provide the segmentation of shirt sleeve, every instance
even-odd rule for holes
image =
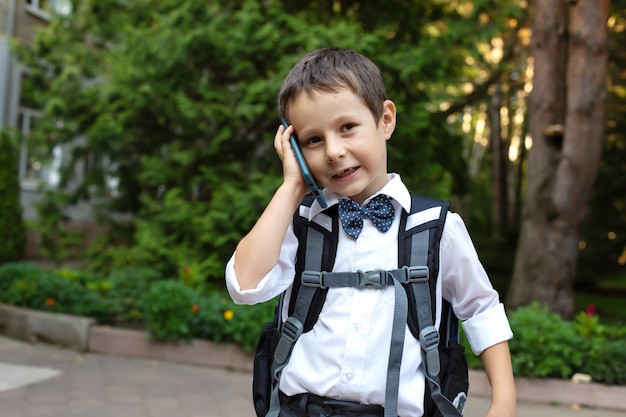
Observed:
[[[492,285],[478,257],[476,250],[463,221],[457,213],[448,213],[441,242],[441,266],[442,294],[445,299],[449,300],[458,318],[463,321],[462,325],[473,352],[478,355],[489,347],[512,338],[512,333],[504,307],[500,300],[499,295]]]
[[[225,277],[227,289],[233,301],[237,304],[248,304],[248,305],[260,303],[270,300],[284,291],[292,284],[295,273],[295,261],[298,245],[298,241],[290,224],[282,245],[279,259],[277,263],[268,274],[263,277],[254,289],[246,290],[242,290],[239,284],[234,268],[235,251],[226,266]]]

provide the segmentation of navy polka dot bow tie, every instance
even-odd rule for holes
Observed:
[[[338,208],[343,227],[347,234],[357,239],[363,227],[363,215],[368,216],[379,231],[385,233],[390,229],[394,216],[394,208],[389,197],[380,193],[375,197],[364,207],[349,199],[340,199]]]

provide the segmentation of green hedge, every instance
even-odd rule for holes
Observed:
[[[49,271],[30,263],[11,263],[0,266],[0,301],[18,306],[53,312],[89,316],[97,319],[99,323],[121,327],[146,329],[153,339],[171,342],[186,341],[198,338],[227,343],[237,343],[249,352],[254,350],[264,322],[272,319],[275,301],[253,306],[237,306],[224,291],[200,291],[177,279],[167,279],[154,270],[147,268],[117,269],[107,276],[100,276],[82,271],[64,269]]]
[[[590,312],[580,312],[573,321],[564,321],[557,315],[536,303],[509,312],[509,321],[515,337],[509,341],[514,375],[535,378],[569,378],[575,373],[589,374],[595,382],[618,385],[626,385],[626,327],[617,325],[612,327],[599,323],[599,317]],[[480,359],[470,354],[467,359],[471,368],[482,368]],[[464,336],[461,341],[469,351],[468,341]]]
[[[83,285],[64,278],[55,271],[50,271],[28,264],[7,264],[0,267],[0,301],[17,306],[52,312],[56,312],[91,317],[101,322],[110,322],[110,308],[104,297],[98,292],[94,291]]]
[[[272,319],[275,304],[271,302],[253,306],[245,306],[235,305],[224,292],[212,292],[208,294],[202,294],[179,281],[168,280],[153,284],[149,289],[140,299],[140,304],[148,331],[156,340],[173,341],[185,340],[189,341],[194,338],[200,338],[220,342],[230,342],[240,344],[246,351],[253,351],[259,338],[263,323]]]
[[[81,271],[66,270],[48,271],[26,262],[0,265],[0,301],[24,307],[95,317],[100,323],[123,327],[144,328],[154,339],[171,342],[188,341],[198,338],[219,342],[240,344],[247,351],[254,350],[264,322],[272,319],[276,300],[250,307],[235,305],[223,290],[201,291],[178,279],[168,279],[149,269],[118,270],[104,278]],[[575,373],[585,373],[591,375],[594,381],[609,384],[626,385],[626,327],[604,325],[592,311],[579,313],[573,321],[563,321],[555,314],[537,304],[532,304],[510,312],[509,320],[515,336],[509,343],[511,351],[514,373],[519,376],[538,378],[569,378]],[[481,368],[481,361],[470,353],[468,359],[471,368]],[[467,339],[463,337],[462,342],[468,347]]]

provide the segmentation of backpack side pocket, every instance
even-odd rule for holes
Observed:
[[[253,367],[253,377],[252,390],[254,406],[257,417],[264,417],[267,413],[269,409],[271,392],[273,385],[271,368],[275,349],[280,337],[276,322],[268,322],[264,324],[262,332],[258,342],[254,358]]]
[[[467,360],[465,354],[465,348],[461,345],[455,342],[450,341],[448,346],[439,349],[441,366],[440,375],[440,383],[441,391],[459,411],[462,415],[466,402],[469,385],[469,381]],[[430,390],[427,385],[427,397],[425,400],[426,411],[425,416],[442,417],[441,413],[430,397]]]

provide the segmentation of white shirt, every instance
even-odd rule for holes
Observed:
[[[303,334],[295,344],[291,357],[281,376],[280,388],[287,396],[308,392],[321,396],[368,404],[384,404],[386,376],[395,299],[393,285],[382,289],[362,288],[330,288],[317,322],[311,331]],[[457,213],[449,213],[442,234],[440,254],[440,270],[437,282],[437,328],[441,309],[441,295],[451,302],[455,313],[460,319],[474,353],[479,354],[488,347],[511,338],[512,334],[504,309],[481,264],[463,221]],[[352,239],[340,226],[336,259],[333,270],[338,272],[397,268],[397,238],[401,210],[410,211],[410,194],[398,174],[389,174],[389,181],[379,193],[390,196],[396,210],[393,225],[387,233],[380,233],[368,218],[364,218],[364,228],[357,240]],[[253,304],[269,300],[291,287],[295,273],[295,261],[298,242],[291,226],[284,240],[278,263],[259,283],[255,289],[241,291],[233,268],[234,254],[226,268],[226,284],[232,299],[239,304]],[[398,412],[400,417],[422,416],[425,378],[419,342],[407,327],[400,373]],[[340,196],[325,188],[324,194],[329,206],[336,205]],[[315,201],[308,213],[309,219],[315,221],[322,209]],[[283,321],[288,308],[283,308]],[[285,305],[289,304],[289,297],[285,296]]]

